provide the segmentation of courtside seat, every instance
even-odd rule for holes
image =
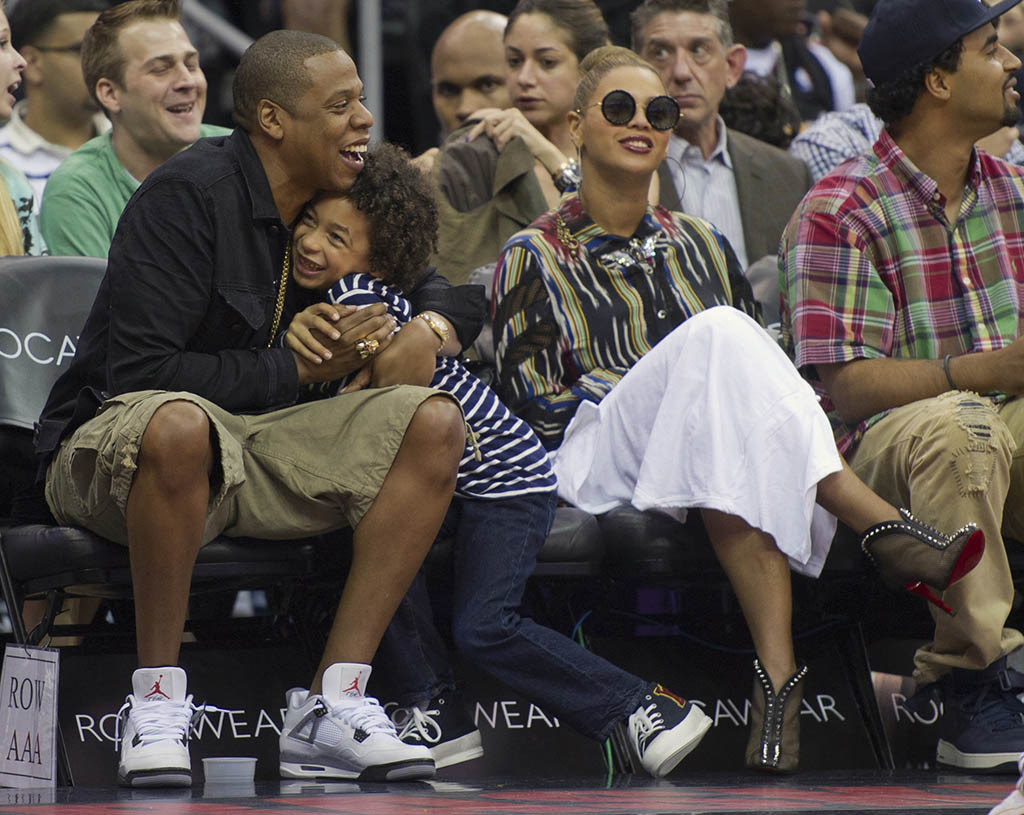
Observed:
[[[33,481],[36,465],[33,459],[32,430],[53,383],[68,366],[76,351],[78,336],[105,271],[106,259],[79,257],[19,257],[0,257],[0,418],[0,526],[6,520],[13,495]]]
[[[568,578],[596,576],[601,574],[605,555],[604,539],[596,517],[574,507],[560,506],[556,511],[552,527],[543,547],[539,553],[533,575],[542,578]],[[432,573],[447,569],[453,556],[453,540],[439,540],[431,549],[426,564],[428,571]]]
[[[49,591],[59,590],[70,596],[79,595],[117,598],[130,596],[130,572],[127,548],[80,528],[64,526],[24,525],[4,530],[0,539],[7,570],[16,592],[22,599],[43,596]],[[267,585],[277,580],[317,576],[321,571],[316,539],[301,541],[267,541],[244,538],[220,537],[200,549],[193,577],[193,592],[216,591]]]
[[[621,584],[673,587],[685,586],[707,590],[722,586],[731,595],[726,576],[717,559],[698,511],[690,511],[684,524],[658,511],[640,511],[630,506],[616,508],[598,518],[605,547],[603,575]],[[865,611],[866,598],[885,600],[888,593],[860,550],[858,538],[850,529],[840,524],[820,576],[815,578],[793,574],[794,601],[817,617],[821,615],[863,621],[869,628],[873,627],[876,602]],[[927,614],[920,618],[927,623]]]
[[[677,578],[694,579],[712,573],[722,574],[699,516],[699,512],[690,512],[684,524],[666,514],[655,511],[640,511],[630,505],[613,509],[599,517],[599,524],[606,548],[605,559],[605,570],[608,575],[622,578],[663,580]]]
[[[605,544],[598,521],[595,517],[577,508],[565,506],[557,509],[551,530],[538,556],[538,562],[533,574],[538,577],[563,576],[567,577],[596,575],[601,572],[605,554]]]
[[[605,567],[608,573],[625,577],[678,578],[693,578],[721,572],[698,511],[690,511],[684,524],[658,511],[642,511],[624,505],[599,517],[600,528],[606,544]],[[842,576],[872,580],[874,575],[860,550],[857,536],[848,528],[840,524],[823,568],[822,578]]]

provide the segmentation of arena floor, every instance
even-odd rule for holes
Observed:
[[[608,780],[552,779],[515,782],[503,778],[471,782],[437,780],[399,784],[313,783],[302,781],[259,782],[243,787],[214,787],[198,782],[191,789],[154,791],[80,787],[51,790],[0,790],[0,813],[80,815],[143,815],[233,815],[284,814],[349,815],[419,814],[546,815],[553,812],[604,815],[663,815],[679,813],[719,813],[735,815],[762,813],[885,813],[889,815],[940,812],[950,815],[984,814],[1009,793],[1015,779],[1008,776],[955,776],[918,772],[802,773],[789,778],[773,779],[747,774],[720,774],[659,781],[623,776]]]

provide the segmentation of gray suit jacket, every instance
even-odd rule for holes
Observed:
[[[734,169],[748,262],[752,263],[766,255],[775,255],[783,232],[792,214],[812,184],[809,170],[803,162],[775,147],[729,128],[727,132],[727,147]],[[659,167],[660,203],[669,210],[680,211],[681,203],[666,161]]]

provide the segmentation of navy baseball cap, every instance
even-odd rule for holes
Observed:
[[[1003,0],[990,6],[979,0],[879,0],[862,35],[858,51],[865,74],[873,84],[877,85],[896,79],[908,70],[937,56],[963,36],[991,22],[1022,0]]]

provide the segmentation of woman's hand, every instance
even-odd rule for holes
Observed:
[[[1018,128],[1013,126],[1005,126],[997,130],[988,136],[984,137],[976,142],[976,146],[983,149],[991,155],[996,156],[1001,158],[1007,155],[1013,144],[1019,137],[1020,134]]]
[[[410,163],[426,175],[431,176],[435,164],[440,154],[439,148],[432,147],[410,160]]]
[[[521,137],[533,156],[542,163],[549,172],[554,173],[567,161],[566,156],[531,124],[517,107],[507,109],[485,108],[473,113],[473,118],[480,120],[466,136],[466,141],[472,141],[483,133],[491,138],[500,153],[515,136]]]

